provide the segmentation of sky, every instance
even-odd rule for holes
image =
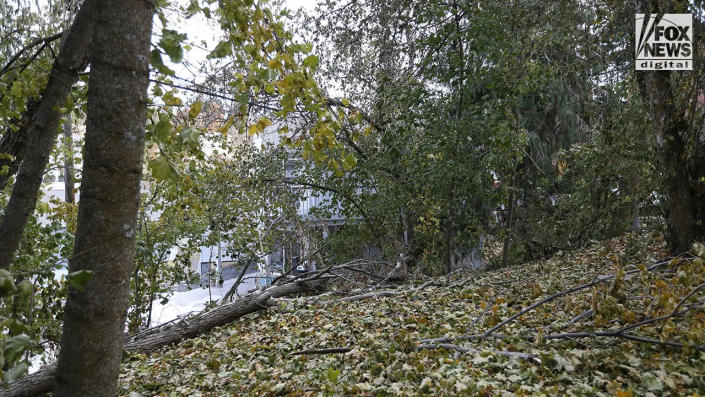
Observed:
[[[219,40],[221,32],[219,28],[211,21],[206,20],[204,16],[200,14],[189,19],[181,20],[175,25],[176,29],[188,35],[188,42],[195,46],[189,52],[185,54],[185,65],[166,64],[176,71],[176,75],[191,80],[198,80],[197,72],[198,68],[197,66],[215,46]],[[285,0],[283,4],[293,12],[301,8],[307,11],[313,11],[316,5],[319,0]],[[155,23],[154,32],[159,33],[161,29],[161,25],[155,17]],[[188,4],[188,0],[180,0],[183,4]],[[205,48],[202,47],[205,42]]]
[[[192,63],[197,64],[200,59],[204,59],[207,54],[213,49],[219,38],[220,31],[212,22],[210,23],[200,14],[187,20],[180,21],[177,25],[177,30],[187,33],[189,42],[199,46],[205,41],[207,49],[199,49],[195,45],[193,50],[186,54],[186,59]],[[296,11],[301,8],[311,12],[315,8],[316,4],[319,0],[284,0],[285,6],[291,10]],[[190,72],[188,68],[178,65],[169,65],[177,71],[177,75],[188,78],[195,77],[192,72],[196,72],[195,66]],[[41,9],[45,9],[48,5],[47,0],[37,0],[39,1],[29,3],[31,7],[37,6]],[[161,25],[156,17],[153,31],[158,34],[161,30]],[[177,4],[188,5],[189,0],[175,0]]]
[[[293,10],[295,10],[302,7],[311,10],[314,8],[317,1],[315,0],[286,0],[286,2],[287,6]]]

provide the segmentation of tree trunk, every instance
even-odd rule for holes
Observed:
[[[657,147],[660,158],[660,167],[664,176],[666,186],[667,224],[671,254],[677,255],[689,250],[694,241],[705,239],[705,192],[698,189],[701,178],[705,178],[705,158],[702,150],[690,150],[688,142],[696,146],[703,144],[697,141],[697,133],[687,120],[685,107],[681,109],[676,107],[676,99],[670,77],[671,71],[659,71],[655,72],[642,72],[639,77],[640,86],[644,99],[650,108],[652,123],[656,137]]]
[[[705,154],[702,133],[702,126],[689,120],[688,111],[696,111],[702,107],[697,98],[703,92],[689,89],[702,74],[701,58],[694,60],[695,70],[691,73],[679,72],[678,83],[674,83],[671,78],[672,71],[651,71],[637,72],[637,78],[642,96],[650,113],[660,160],[660,167],[665,180],[666,194],[668,240],[671,253],[677,255],[689,250],[694,241],[705,241],[705,171]],[[652,13],[663,13],[688,9],[688,1],[646,1],[642,0],[638,5],[637,12]],[[693,53],[696,57],[704,51],[701,42],[703,38],[694,31],[693,41],[694,45]],[[686,98],[678,97],[685,88],[692,95]]]
[[[26,131],[28,138],[27,149],[22,162],[12,192],[0,225],[0,269],[7,269],[12,261],[21,240],[26,223],[36,204],[37,196],[48,160],[55,142],[61,117],[58,108],[62,107],[71,88],[78,78],[78,73],[85,68],[88,49],[91,43],[92,23],[89,7],[84,6],[78,14],[71,27],[63,37],[59,55],[53,65],[47,85],[34,115]]]
[[[134,257],[136,228],[144,150],[149,52],[154,5],[150,2],[142,0],[109,1],[105,0],[89,0],[83,6],[94,5],[94,38],[90,53],[90,73],[83,172],[75,248],[69,267],[70,272],[91,271],[93,275],[80,290],[70,286],[65,309],[62,339],[57,368],[54,396],[115,396],[123,346],[130,277]]]
[[[512,224],[514,212],[515,198],[514,187],[513,185],[509,194],[508,207],[508,214],[505,227],[506,233],[505,240],[503,244],[502,265],[504,267],[508,266],[510,243],[511,245],[512,229]]]
[[[135,335],[125,344],[124,349],[129,352],[145,352],[152,351],[166,345],[177,343],[185,339],[195,337],[216,327],[224,325],[248,314],[267,309],[271,306],[273,298],[295,295],[310,292],[320,292],[325,285],[325,281],[321,279],[295,282],[269,288],[261,293],[246,296],[234,302],[222,305],[199,316],[177,323],[165,328],[160,327]],[[12,383],[8,389],[3,391],[2,397],[27,397],[40,395],[50,391],[57,370],[54,366],[50,366]],[[395,290],[394,294],[402,293]],[[97,395],[107,395],[102,393]],[[83,394],[74,394],[78,396]]]
[[[70,203],[75,203],[74,186],[74,149],[72,132],[73,134],[72,119],[70,113],[65,120],[63,130],[64,128],[64,178],[65,202]]]
[[[7,183],[12,176],[16,174],[24,157],[29,139],[29,134],[28,130],[39,103],[33,100],[27,104],[27,108],[19,120],[11,120],[8,126],[0,139],[0,190],[4,189]],[[15,130],[11,127],[18,128]]]

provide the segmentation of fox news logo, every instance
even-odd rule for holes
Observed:
[[[636,14],[636,70],[693,70],[692,54],[693,50],[692,14]]]

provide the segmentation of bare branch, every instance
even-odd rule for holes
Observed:
[[[332,348],[312,349],[304,350],[291,353],[290,355],[301,355],[322,354],[345,353],[347,353],[353,349],[349,347],[335,347],[337,348]]]

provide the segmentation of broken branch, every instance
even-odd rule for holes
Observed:
[[[335,348],[311,349],[304,350],[291,353],[291,355],[301,355],[322,354],[345,353],[347,353],[353,349],[349,347],[337,347]]]

